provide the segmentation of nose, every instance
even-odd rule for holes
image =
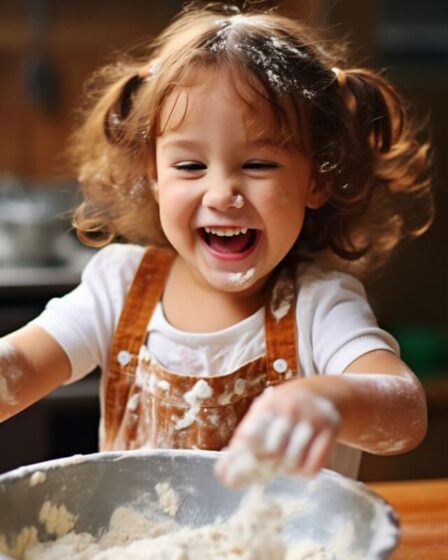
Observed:
[[[220,177],[215,175],[215,177],[211,179],[204,193],[202,200],[202,205],[207,208],[223,211],[238,208],[239,204],[235,202],[236,198],[240,193],[236,179]]]

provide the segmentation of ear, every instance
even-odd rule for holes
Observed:
[[[147,180],[151,190],[153,197],[157,204],[159,203],[159,198],[158,187],[157,176],[155,172],[156,171],[152,169],[152,165],[151,167],[147,173]]]
[[[148,149],[142,156],[144,158],[142,162],[143,167],[146,169],[146,179],[152,194],[154,200],[157,204],[159,203],[158,182],[157,167],[155,150],[155,146],[153,142],[150,142],[150,145]]]
[[[321,186],[316,186],[315,181],[312,181],[308,192],[306,204],[308,208],[313,209],[318,209],[326,203],[328,199],[328,195],[325,191]]]
[[[151,190],[154,198],[157,204],[159,203],[159,196],[158,183],[156,180],[152,179],[150,185]]]

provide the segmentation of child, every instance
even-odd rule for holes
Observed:
[[[231,450],[218,465],[218,474],[227,485],[238,482],[231,464],[243,448],[258,460],[293,473],[312,475],[325,465],[356,477],[361,450],[382,454],[400,453],[416,446],[426,433],[426,410],[423,389],[400,358],[394,338],[378,328],[360,282],[346,271],[365,276],[381,265],[400,239],[422,233],[431,221],[427,145],[420,144],[396,92],[383,77],[369,70],[348,68],[342,48],[320,41],[300,23],[272,13],[239,13],[228,7],[188,8],[155,41],[148,56],[138,61],[125,60],[100,71],[94,84],[102,83],[89,114],[74,138],[73,147],[85,200],[75,213],[74,225],[81,240],[97,248],[119,240],[98,252],[85,269],[80,286],[61,299],[52,300],[36,320],[1,340],[2,419],[10,417],[62,384],[77,381],[98,365],[102,366],[100,449],[112,450],[160,447]]]

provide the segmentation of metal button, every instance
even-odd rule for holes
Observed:
[[[284,373],[287,371],[288,367],[287,361],[283,359],[276,359],[273,363],[273,367],[276,372],[279,373]]]
[[[117,359],[118,363],[122,366],[125,366],[129,364],[131,360],[131,354],[126,350],[120,350],[117,355]]]

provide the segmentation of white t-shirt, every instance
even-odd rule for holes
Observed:
[[[341,374],[355,359],[372,350],[385,349],[398,353],[398,345],[392,336],[379,328],[360,282],[348,274],[324,271],[312,265],[299,265],[297,276],[297,296],[296,319],[298,327],[299,364],[302,375],[309,376],[316,374]],[[72,374],[69,383],[82,378],[98,365],[105,370],[112,339],[128,289],[145,250],[141,246],[113,244],[96,253],[84,270],[80,285],[64,297],[52,299],[40,316],[33,321],[54,337],[66,353],[72,366]],[[223,330],[211,333],[190,333],[177,330],[166,321],[160,302],[148,325],[148,350],[162,366],[179,374],[202,375],[216,375],[232,371],[263,354],[265,349],[263,321],[264,313],[263,308],[242,321]],[[337,470],[352,476],[356,474],[360,453],[356,451],[357,455],[347,459],[351,466]]]

